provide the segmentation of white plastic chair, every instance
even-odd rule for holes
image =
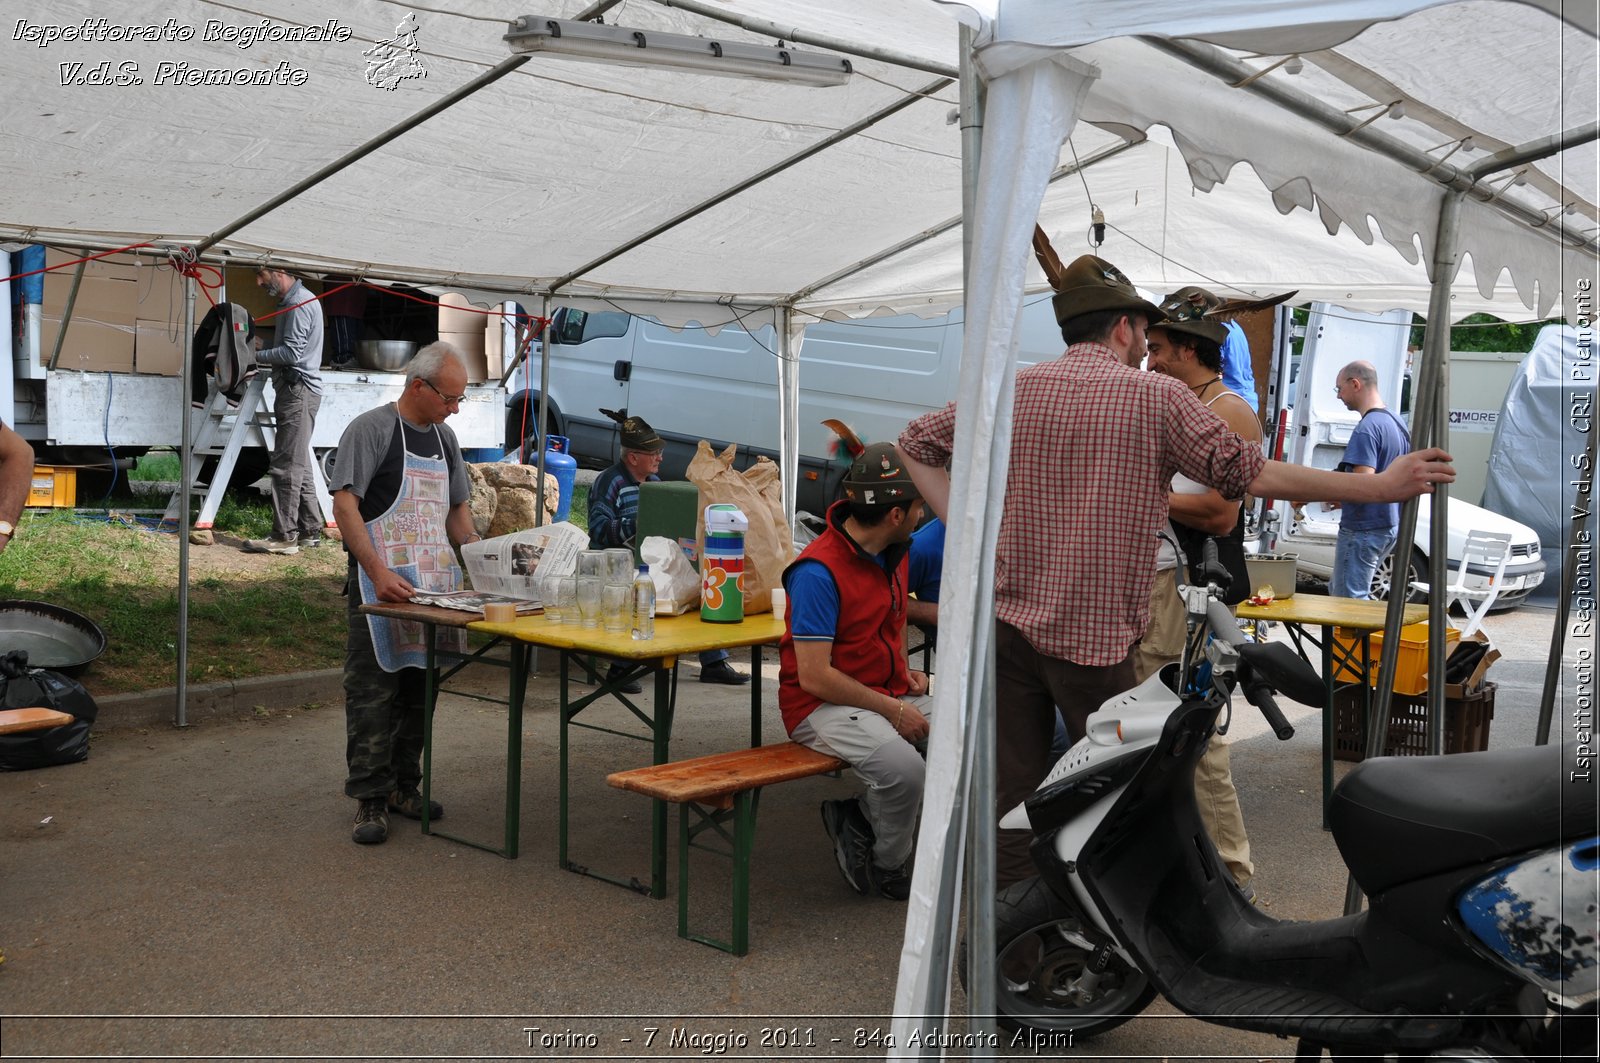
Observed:
[[[1460,635],[1464,640],[1477,631],[1500,591],[1510,553],[1511,536],[1507,533],[1471,531],[1466,538],[1460,564],[1453,581],[1445,587],[1445,608],[1447,612],[1452,604],[1460,602],[1468,618]],[[1469,567],[1491,570],[1487,586],[1468,587],[1466,583]],[[1415,591],[1430,593],[1429,584],[1418,581],[1410,585]]]

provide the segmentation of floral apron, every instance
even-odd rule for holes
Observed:
[[[400,433],[405,460],[400,490],[390,509],[365,525],[381,562],[405,578],[419,591],[454,591],[462,588],[462,573],[448,539],[445,521],[450,509],[447,461],[414,454],[405,448],[405,431],[397,418],[396,431]],[[395,672],[407,667],[426,667],[427,655],[423,623],[368,615],[368,623],[377,662],[385,672]],[[459,629],[438,630],[437,648],[447,652],[465,652],[465,632]],[[358,583],[362,604],[379,604],[374,586],[366,571],[358,568]],[[446,452],[440,439],[440,454]]]

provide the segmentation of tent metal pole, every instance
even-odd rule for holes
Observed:
[[[1600,242],[1530,207],[1493,196],[1475,188],[1479,174],[1477,167],[1467,170],[1439,160],[1421,150],[1363,124],[1361,120],[1325,104],[1308,93],[1262,77],[1243,86],[1241,90],[1260,95],[1288,111],[1368,149],[1392,159],[1451,189],[1472,194],[1527,225],[1550,229],[1572,248],[1600,253]],[[1217,47],[1194,42],[1142,36],[1137,39],[1231,85],[1246,80],[1255,72]],[[1594,140],[1600,133],[1594,123],[1545,138],[1556,151]],[[1523,148],[1508,149],[1515,161],[1527,161],[1540,155],[1522,155]]]
[[[799,467],[798,400],[800,367],[792,333],[793,307],[788,304],[780,304],[774,308],[774,324],[776,334],[780,423],[780,484],[785,520],[792,536],[797,516]]]
[[[774,37],[781,40],[818,47],[880,61],[892,65],[937,74],[950,78],[958,78],[960,71],[947,65],[889,49],[864,47],[847,39],[809,32],[797,26],[785,27],[768,20],[741,16],[692,0],[653,0],[660,6],[684,10],[704,17],[738,26],[751,32]]]
[[[1447,443],[1448,356],[1450,339],[1449,300],[1458,262],[1459,219],[1465,191],[1446,190],[1442,196],[1432,272],[1433,281],[1413,423],[1413,444],[1418,448]],[[1440,593],[1429,594],[1429,678],[1427,740],[1431,751],[1437,753],[1442,745],[1444,609]],[[1406,598],[1405,576],[1420,510],[1420,496],[1406,502],[1391,561],[1391,576],[1385,623],[1387,632],[1399,632]],[[1366,757],[1379,757],[1386,742],[1393,698],[1392,685],[1400,647],[1398,638],[1385,638],[1380,660],[1378,681],[1366,734]],[[1431,508],[1429,574],[1430,587],[1445,586],[1448,496],[1447,485],[1437,484]],[[1344,914],[1353,914],[1360,910],[1362,894],[1352,874],[1347,880]]]
[[[969,715],[969,762],[971,802],[966,809],[971,836],[968,895],[969,1026],[985,1043],[996,1034],[995,1010],[996,780],[995,667],[992,638],[981,660],[983,697],[977,699]],[[961,84],[962,190],[963,218],[977,217],[978,182],[982,159],[985,88],[973,64],[974,41],[971,28],[963,26],[960,32]],[[928,958],[933,970],[945,976],[929,980],[930,989],[937,986],[941,1002],[947,1005],[949,976],[953,961],[948,937],[937,934]],[[953,926],[957,890],[941,888],[932,923],[937,927]],[[969,224],[963,226],[963,293],[972,291],[971,275],[974,268],[974,228]],[[953,865],[960,859],[961,845],[947,846],[944,859]],[[980,583],[989,583],[992,604],[992,571],[979,574]],[[953,827],[958,831],[963,819],[952,816]],[[989,610],[980,614],[977,622],[984,622]]]
[[[235,221],[211,234],[195,245],[194,251],[197,256],[229,236],[363,158],[436,115],[520,67],[531,57],[526,55],[514,55],[503,60],[484,73],[338,159],[328,164]]]
[[[1594,464],[1596,459],[1596,437],[1594,419],[1591,415],[1586,431],[1585,460],[1581,476],[1575,481],[1575,492],[1562,568],[1562,586],[1559,593],[1537,719],[1535,739],[1537,745],[1549,744],[1553,721],[1553,710],[1559,684],[1576,572],[1575,560],[1590,510]],[[1593,124],[1505,149],[1479,162],[1469,171],[1475,179],[1559,152],[1577,143],[1586,143],[1600,137],[1600,124]],[[1430,687],[1436,678],[1430,676]]]
[[[1537,745],[1549,744],[1553,720],[1553,710],[1559,684],[1572,598],[1576,583],[1577,565],[1583,533],[1592,513],[1592,490],[1596,456],[1596,439],[1595,418],[1591,412],[1586,430],[1585,461],[1576,481],[1566,544],[1562,560],[1561,583],[1540,702],[1535,739]]]
[[[196,278],[192,273],[185,276],[184,309],[184,345],[180,371],[181,439],[180,448],[178,535],[179,549],[178,620],[176,646],[176,693],[173,722],[176,727],[187,727],[186,711],[189,601],[191,485],[194,481],[194,470],[191,391],[193,379],[194,318]]]
[[[540,318],[544,322],[538,335],[541,347],[540,394],[535,432],[540,444],[536,461],[538,489],[535,493],[538,499],[536,527],[544,525],[544,511],[543,498],[546,470],[546,454],[549,446],[547,437],[549,394],[549,377],[550,363],[548,341],[548,326],[550,311],[550,297],[546,295],[541,298]],[[528,461],[525,453],[520,456],[523,462]]]
[[[948,79],[939,79],[915,90],[885,107],[841,129],[799,152],[780,161],[688,208],[677,215],[606,252],[552,282],[548,287],[552,293],[599,267],[644,244],[722,203],[892,116],[951,84]]]

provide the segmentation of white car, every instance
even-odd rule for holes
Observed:
[[[1452,499],[1449,504],[1447,582],[1453,582],[1460,565],[1465,538],[1472,531],[1502,533],[1511,535],[1510,554],[1492,612],[1512,608],[1521,603],[1544,579],[1545,567],[1537,534],[1530,527],[1480,507]],[[1313,502],[1302,509],[1303,516],[1280,532],[1275,552],[1298,555],[1297,570],[1300,576],[1326,582],[1331,577],[1338,526],[1338,511]],[[1371,596],[1387,600],[1397,557],[1405,557],[1406,570],[1404,580],[1409,601],[1425,601],[1427,596],[1411,588],[1412,583],[1427,581],[1432,499],[1422,498],[1414,543],[1407,552],[1401,545],[1375,570]],[[1467,587],[1488,587],[1491,572],[1467,569]]]

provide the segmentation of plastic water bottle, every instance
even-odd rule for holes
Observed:
[[[633,616],[632,639],[637,640],[652,640],[654,635],[655,599],[655,588],[647,565],[640,564],[632,586]]]

